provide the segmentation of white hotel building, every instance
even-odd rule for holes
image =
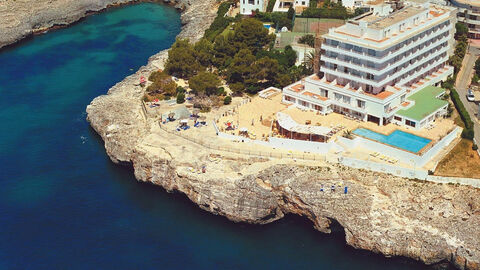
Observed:
[[[430,123],[437,117],[446,113],[447,103],[435,101],[435,106],[422,104],[421,100],[412,100],[408,98],[430,85],[437,85],[453,73],[453,68],[447,65],[448,58],[453,52],[455,16],[455,8],[427,4],[410,4],[399,10],[392,12],[390,6],[382,5],[374,7],[374,10],[348,21],[342,26],[331,29],[323,37],[320,74],[310,76],[283,89],[283,101],[304,109],[315,110],[322,114],[337,112],[365,121],[370,121],[380,124],[395,123],[412,127],[418,129]],[[439,97],[438,90],[433,98]]]

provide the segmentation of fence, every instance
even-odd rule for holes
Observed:
[[[218,145],[218,143],[212,143],[205,140],[194,137],[178,131],[169,129],[159,123],[160,128],[168,133],[178,136],[209,149],[214,150],[259,157],[270,158],[299,160],[316,161],[322,161],[340,164],[348,167],[373,171],[411,179],[417,179],[440,183],[469,185],[475,187],[480,188],[480,179],[476,179],[449,177],[443,177],[428,175],[428,171],[421,169],[412,169],[386,164],[346,157],[342,157],[334,154],[320,154],[304,153],[300,154],[296,153],[285,153],[278,151],[270,151],[250,150],[232,147],[222,146]],[[249,140],[245,138],[241,137],[246,142],[253,142],[261,145],[270,146],[267,142]],[[230,136],[239,137],[234,135],[224,134]]]
[[[173,130],[159,124],[160,128],[165,131],[169,133],[183,138],[189,141],[200,145],[209,149],[233,153],[260,157],[284,159],[284,158],[304,160],[317,161],[321,161],[338,162],[338,157],[333,155],[327,156],[328,155],[323,155],[308,153],[285,153],[278,151],[262,151],[258,150],[244,149],[233,147],[222,146],[217,143],[219,142],[214,143],[198,138],[194,136],[190,136],[180,131]],[[257,144],[264,145],[259,141],[252,141],[247,139],[243,137],[239,137],[245,141],[259,143]],[[231,135],[223,133],[219,133],[227,136],[238,137],[238,136]]]

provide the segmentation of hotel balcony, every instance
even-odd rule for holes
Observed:
[[[410,44],[393,51],[391,51],[385,55],[380,57],[373,56],[366,54],[358,52],[352,49],[348,50],[339,46],[334,46],[323,43],[321,46],[322,49],[334,52],[340,54],[345,54],[361,59],[377,63],[381,60],[383,64],[383,62],[393,61],[394,58],[402,54],[407,53],[414,48],[418,46],[419,42],[421,44],[431,39],[432,39],[432,34],[441,33],[436,36],[446,35],[448,39],[450,30],[453,29],[452,26],[444,26],[433,32],[429,35],[426,35],[422,38],[415,41],[410,42]]]
[[[347,67],[352,68],[378,76],[384,74],[389,71],[399,67],[405,64],[411,60],[422,55],[426,53],[430,50],[439,47],[444,43],[449,41],[449,36],[442,38],[423,47],[423,49],[418,49],[408,55],[404,55],[402,58],[397,61],[389,62],[386,66],[381,69],[371,68],[366,65],[356,64],[352,62],[353,61],[348,62],[337,57],[335,58],[326,56],[325,54],[320,57],[322,61]]]

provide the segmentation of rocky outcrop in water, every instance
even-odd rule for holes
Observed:
[[[203,209],[212,213],[224,216],[233,221],[263,224],[278,220],[289,212],[307,217],[319,231],[328,233],[333,219],[344,227],[347,243],[355,248],[364,249],[390,256],[405,256],[431,264],[450,262],[460,269],[480,269],[480,190],[469,186],[451,185],[408,180],[380,173],[348,168],[325,162],[308,162],[260,158],[215,151],[166,132],[159,128],[158,121],[147,117],[142,113],[141,99],[144,90],[135,84],[139,78],[162,66],[165,51],[151,58],[147,65],[110,89],[107,95],[97,97],[87,108],[88,120],[104,141],[107,153],[115,163],[133,164],[136,179],[162,186],[168,191],[180,191]],[[215,15],[211,14],[195,21],[196,31],[191,31],[188,23],[181,34],[198,32],[197,36],[189,36],[195,40],[201,36],[200,25],[205,28]],[[207,174],[197,172],[200,166],[206,166]],[[335,191],[330,190],[332,185],[336,186]],[[343,192],[346,185],[349,192]]]
[[[144,1],[142,0],[0,0],[0,48],[17,42],[35,33],[39,33],[54,27],[65,26],[77,21],[84,17],[90,13],[99,11],[111,6],[120,5],[135,2]],[[170,1],[152,0],[173,5],[180,9],[186,8],[190,1],[186,0],[174,0]]]

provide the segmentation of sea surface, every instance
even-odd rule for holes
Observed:
[[[388,259],[366,251],[359,251],[347,246],[341,229],[331,235],[314,231],[311,223],[302,218],[292,216],[266,226],[236,224],[203,211],[180,194],[169,194],[161,188],[136,181],[130,168],[114,165],[106,155],[102,141],[89,126],[86,120],[85,108],[93,98],[106,93],[108,89],[147,62],[148,57],[161,50],[170,47],[181,28],[180,16],[173,8],[150,3],[144,3],[110,10],[101,14],[93,15],[70,27],[35,37],[16,46],[0,51],[0,204],[0,269],[251,269],[255,268],[278,269],[426,269],[422,264],[403,258]]]

